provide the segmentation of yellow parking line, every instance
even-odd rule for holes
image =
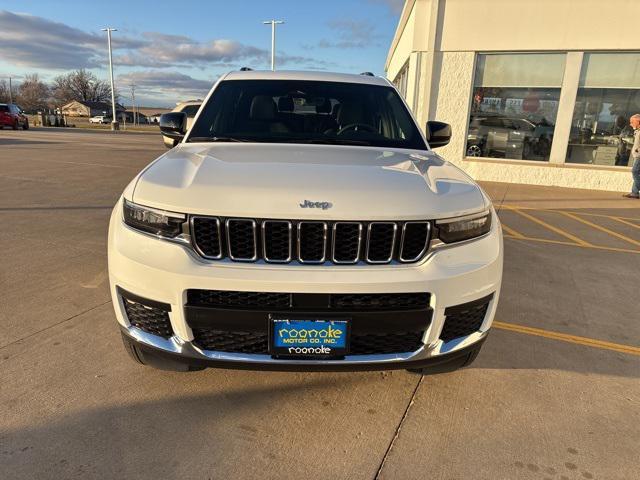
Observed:
[[[622,217],[611,217],[612,219],[629,226],[636,227],[634,228],[640,229],[640,225],[630,222],[626,220]]]
[[[640,241],[637,241],[619,233],[611,230],[589,221],[579,217],[569,212],[559,212],[566,216],[582,223],[596,229],[615,237],[628,242],[632,244],[640,247]]]
[[[501,225],[504,231],[505,231],[510,235],[517,238],[524,238],[526,237],[522,234],[509,227],[502,222],[501,221]]]
[[[525,237],[527,236],[518,237],[507,234],[502,236],[505,238],[523,240],[539,242],[546,243],[551,243],[555,244],[571,246],[585,248],[592,248],[590,247],[584,247],[577,244],[573,242],[554,240],[548,239],[544,239],[533,237]]]
[[[601,214],[590,213],[584,212],[578,212],[572,211],[571,213],[582,216],[587,216],[605,218],[616,219],[620,218],[622,219],[636,221],[640,221],[640,218],[620,216],[616,216]],[[554,211],[559,212],[562,210],[547,210],[550,211]]]
[[[572,335],[531,327],[509,323],[494,321],[493,326],[499,329],[557,340],[575,344],[619,352],[622,353],[640,356],[640,347],[615,343],[584,337]]]
[[[593,245],[571,234],[540,219],[520,210],[516,208],[512,208],[511,210],[529,220],[542,226],[571,240],[575,243],[582,246],[591,246]]]
[[[569,246],[581,248],[592,249],[617,252],[630,253],[640,254],[640,250],[628,249],[615,247],[611,247],[595,245],[579,245],[573,242],[562,241],[530,237],[523,236],[519,237],[507,234],[502,236],[505,238],[519,240],[532,241],[536,242],[549,243]]]

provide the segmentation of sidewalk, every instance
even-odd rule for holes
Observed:
[[[492,182],[479,182],[483,188],[492,199],[497,210],[504,205],[515,207],[549,209],[626,209],[635,210],[640,218],[640,200],[623,198],[621,193],[613,192],[530,185]],[[631,187],[631,175],[629,175],[629,187]]]

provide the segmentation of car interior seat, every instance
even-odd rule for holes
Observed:
[[[252,130],[262,132],[285,133],[291,131],[283,122],[278,119],[277,112],[277,107],[274,100],[271,96],[263,95],[258,95],[253,98],[250,106],[249,115],[249,129]]]

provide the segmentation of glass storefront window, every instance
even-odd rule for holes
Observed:
[[[466,149],[466,157],[492,157],[525,160],[548,161],[554,132],[566,55],[562,53],[536,54],[527,53],[523,54],[478,54],[475,76],[473,95]]]
[[[629,124],[629,116],[640,112],[640,53],[585,53],[574,111],[566,161],[572,163],[618,166],[628,166],[631,147],[633,143],[633,132]]]
[[[393,82],[399,92],[406,101],[407,90],[408,76],[408,63],[404,65],[395,78]]]

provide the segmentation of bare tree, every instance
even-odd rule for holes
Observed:
[[[8,82],[4,79],[0,79],[0,103],[8,103],[10,100],[9,90],[9,86]],[[16,94],[15,87],[12,86],[12,98],[15,102]]]
[[[46,108],[49,97],[49,87],[39,79],[38,73],[33,73],[35,74],[26,75],[23,80],[18,89],[18,102],[22,108],[28,111],[34,111]]]
[[[111,96],[111,91],[109,83],[105,81],[97,79],[94,74],[83,69],[81,69],[56,77],[53,81],[52,90],[55,101],[60,105],[74,100],[83,101],[109,101]]]

